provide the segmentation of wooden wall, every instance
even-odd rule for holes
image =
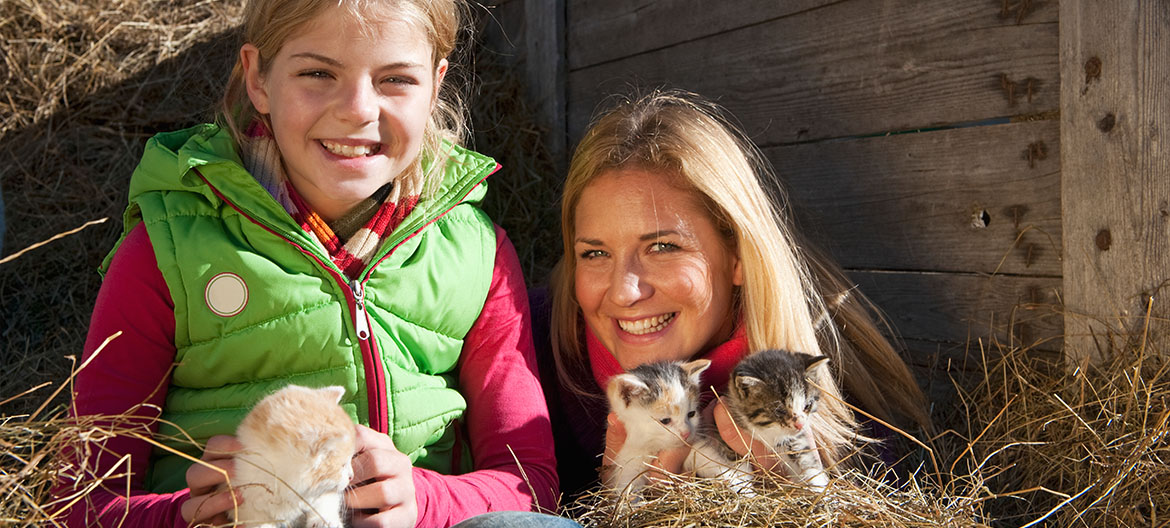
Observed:
[[[1057,2],[984,0],[722,0],[714,7],[709,0],[566,0],[567,134],[573,144],[606,94],[662,85],[691,90],[720,102],[733,112],[782,175],[805,228],[833,253],[865,292],[881,306],[920,365],[962,357],[971,339],[1010,339],[1059,351],[1063,320],[1052,308],[1061,290],[1060,81]]]

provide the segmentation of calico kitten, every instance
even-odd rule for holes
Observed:
[[[335,386],[316,389],[289,385],[264,398],[248,414],[237,429],[237,437],[243,448],[237,455],[232,485],[240,491],[242,498],[235,519],[248,527],[280,527],[331,528],[343,526],[344,492],[353,475],[350,462],[355,450],[355,425],[338,404],[345,390]]]
[[[626,440],[614,458],[614,465],[604,478],[606,488],[616,493],[639,491],[647,482],[645,475],[648,465],[660,450],[682,446],[694,430],[698,419],[701,373],[710,366],[710,360],[696,360],[689,362],[659,362],[643,365],[612,378],[607,387],[607,395],[611,409],[624,426],[627,433]]]
[[[804,429],[811,414],[816,411],[821,392],[809,383],[807,379],[814,369],[828,361],[827,356],[813,356],[782,350],[764,350],[743,359],[733,371],[724,404],[745,439],[756,438],[771,446],[781,460],[783,473],[817,491],[827,485],[828,478],[817,451],[806,436]],[[719,439],[718,431],[704,432],[687,461],[687,468],[701,477],[720,477],[728,480],[732,488],[750,494],[751,465],[746,458],[742,459]]]

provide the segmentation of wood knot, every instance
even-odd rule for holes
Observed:
[[[1042,141],[1037,141],[1028,145],[1027,149],[1024,153],[1024,158],[1029,162],[1029,168],[1036,168],[1036,162],[1047,159],[1047,145]]]
[[[1107,133],[1111,131],[1115,127],[1116,121],[1116,116],[1112,113],[1107,113],[1097,124],[1097,126],[1102,132]]]
[[[1085,84],[1087,85],[1094,80],[1099,80],[1102,72],[1102,62],[1100,58],[1093,56],[1086,62],[1084,67],[1085,75]]]
[[[1110,249],[1112,240],[1111,239],[1111,232],[1107,229],[1102,229],[1096,234],[1095,241],[1097,248],[1101,251],[1106,251]]]

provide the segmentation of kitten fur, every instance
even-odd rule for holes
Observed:
[[[828,361],[827,356],[814,356],[782,350],[763,350],[741,360],[732,373],[727,395],[724,402],[729,414],[745,439],[756,438],[772,448],[781,460],[780,470],[794,480],[816,490],[824,488],[829,481],[817,451],[803,432],[811,414],[816,412],[821,392],[807,381],[807,377],[814,369]],[[744,493],[752,493],[750,486],[752,467],[746,457],[742,459],[724,443],[713,428],[696,441],[686,468],[701,477],[718,477],[728,480],[730,486]]]
[[[338,404],[345,391],[342,387],[333,386],[318,389],[289,385],[264,398],[248,414],[237,429],[237,438],[244,448],[236,454],[235,469],[231,484],[240,492],[242,498],[235,516],[237,521],[250,528],[268,527],[331,528],[343,526],[344,492],[353,474],[350,462],[355,450],[355,425]]]
[[[697,360],[689,362],[657,362],[640,366],[612,378],[607,387],[607,395],[611,409],[624,426],[627,436],[604,480],[606,488],[615,493],[636,492],[647,484],[645,473],[650,462],[664,449],[683,446],[687,438],[694,432],[698,416],[701,373],[710,366],[710,360]]]

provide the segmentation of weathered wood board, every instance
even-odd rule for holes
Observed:
[[[572,24],[569,36],[569,67],[574,70],[688,41],[697,40],[717,34],[786,17],[801,16],[804,12],[837,4],[845,4],[845,9],[855,8],[860,3],[879,4],[872,0],[722,0],[717,3],[706,0],[568,0],[568,18]],[[978,10],[987,25],[1005,22],[1027,24],[1056,22],[1058,14],[1058,3],[1054,0],[1004,1],[999,0],[963,3]],[[887,2],[881,8],[909,18],[918,17],[922,5]]]
[[[1060,224],[1059,121],[1039,121],[777,147],[765,149],[802,220],[801,227],[834,255],[843,266],[857,269],[972,272],[1057,277],[1061,274]]]
[[[1161,140],[1162,131],[1170,129],[1170,4],[1161,0],[1132,0],[1124,2],[1103,2],[1091,0],[1062,0],[1060,15],[1062,87],[1061,104],[1065,263],[1063,267],[1068,354],[1076,359],[1098,356],[1112,346],[1127,346],[1126,338],[1110,339],[1111,329],[1132,338],[1144,335],[1147,310],[1151,311],[1150,341],[1164,343],[1170,332],[1170,292],[1162,288],[1170,283],[1170,144]]]
[[[575,141],[604,95],[624,91],[630,82],[654,87],[665,82],[718,100],[735,114],[756,142],[764,146],[982,121],[998,117],[1054,111],[1059,105],[1059,77],[1056,22],[1050,18],[1026,17],[1024,25],[1011,18],[1000,18],[1001,2],[895,0],[881,1],[857,0],[841,2],[597,65],[570,71],[568,83],[568,123],[570,140]],[[643,31],[668,31],[677,23],[665,17],[644,26]],[[722,9],[704,9],[692,16],[720,13]],[[577,22],[569,26],[569,41],[574,43]]]
[[[1059,349],[1063,326],[1062,314],[1054,306],[1059,301],[1061,282],[1060,278],[1003,276],[928,272],[883,272],[850,270],[849,275],[863,292],[880,307],[902,338],[961,344],[971,339],[995,339],[1000,344],[1043,348],[1051,350]]]

